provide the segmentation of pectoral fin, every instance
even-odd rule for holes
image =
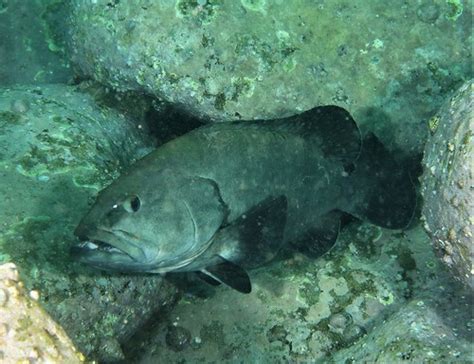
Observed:
[[[246,271],[238,265],[226,260],[221,257],[221,263],[208,267],[202,270],[199,276],[201,278],[207,282],[213,285],[218,285],[215,283],[222,283],[242,293],[251,293],[251,284],[250,279]],[[202,274],[207,275],[205,279]]]
[[[214,286],[223,283],[243,293],[248,293],[252,290],[248,274],[240,265],[251,268],[262,264],[273,258],[282,246],[287,214],[287,200],[285,196],[278,196],[265,199],[227,226],[218,231],[210,248],[193,263],[197,266],[206,266],[197,273],[201,279]]]
[[[208,275],[207,271],[198,271],[196,272],[195,272],[198,278],[212,286],[218,286],[222,283],[221,282],[217,280],[209,275]]]
[[[272,259],[278,252],[283,244],[284,232],[286,224],[287,212],[287,200],[285,196],[280,196],[276,197],[270,197],[262,201],[237,219],[233,223],[219,231],[216,236],[214,246],[220,249],[215,253],[228,260],[239,261],[246,267],[256,267]]]

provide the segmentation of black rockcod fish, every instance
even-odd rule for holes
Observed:
[[[74,233],[83,241],[73,248],[73,253],[81,261],[104,270],[163,273],[168,272],[196,271],[207,281],[215,284],[224,283],[247,294],[252,288],[245,269],[260,265],[272,259],[284,244],[305,237],[306,242],[322,253],[328,250],[336,240],[342,211],[384,227],[401,228],[409,224],[415,208],[416,194],[409,175],[371,134],[362,142],[358,127],[347,111],[334,105],[314,108],[296,116],[270,121],[239,121],[227,123],[216,123],[196,129],[163,145],[136,163],[124,174],[101,192],[92,208],[82,220]]]

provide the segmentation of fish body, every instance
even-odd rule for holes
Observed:
[[[387,227],[401,227],[409,222],[414,206],[414,191],[407,175],[376,142],[372,143],[380,149],[378,156],[371,155],[372,150],[364,150],[357,125],[347,111],[336,106],[316,107],[293,117],[270,121],[243,121],[213,124],[196,129],[163,145],[133,165],[129,170],[100,193],[95,203],[74,232],[84,241],[73,249],[79,260],[102,269],[163,273],[175,271],[197,271],[213,283],[222,282],[243,292],[250,291],[250,284],[244,268],[260,265],[272,259],[283,245],[308,235],[314,237],[308,243],[323,246],[324,253],[334,242],[339,226],[339,211],[344,211]]]

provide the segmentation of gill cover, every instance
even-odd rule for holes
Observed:
[[[153,226],[155,243],[153,244],[157,250],[157,254],[155,268],[150,271],[159,273],[176,270],[186,266],[198,257],[211,245],[213,237],[225,221],[227,216],[227,208],[221,197],[219,188],[216,182],[208,178],[197,176],[190,176],[175,170],[165,170],[161,173],[156,194],[162,195],[155,202],[146,224]],[[143,205],[145,211],[146,200]]]
[[[200,244],[209,243],[215,234],[223,224],[228,214],[227,208],[221,197],[217,183],[210,179],[196,176],[192,177],[183,177],[185,182],[179,187],[179,198],[185,206],[187,212],[192,222],[194,231],[194,242]]]
[[[141,176],[133,172],[122,176],[111,185],[100,193],[95,204],[76,229],[75,234],[83,241],[74,248],[74,255],[81,261],[105,270],[164,272],[170,271],[187,265],[203,252],[211,243],[214,235],[226,219],[227,209],[221,198],[218,186],[212,179],[195,176],[190,176],[177,170],[164,169],[153,175]]]

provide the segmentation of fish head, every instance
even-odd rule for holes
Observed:
[[[161,273],[181,269],[198,257],[211,244],[213,237],[220,227],[225,217],[225,209],[215,183],[208,179],[193,177],[167,170],[155,172],[137,168],[118,179],[100,193],[95,203],[79,224],[74,233],[82,242],[73,247],[72,253],[80,261],[100,269],[119,271],[154,272]]]

